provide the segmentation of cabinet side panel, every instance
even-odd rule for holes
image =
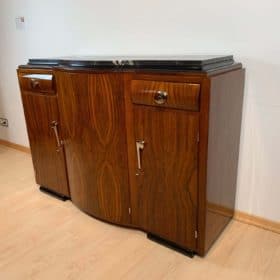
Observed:
[[[236,189],[237,174],[239,151],[240,136],[243,102],[244,80],[245,70],[241,69],[220,75],[211,78],[209,124],[209,133],[207,171],[207,193],[206,216],[205,239],[205,251],[207,251],[231,219],[234,213]]]

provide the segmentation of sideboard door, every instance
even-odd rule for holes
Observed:
[[[126,225],[130,225],[130,204],[126,140],[123,83],[120,75],[116,73],[98,74],[76,73],[71,73],[57,71],[56,76],[57,80],[59,107],[61,115],[62,131],[62,135],[64,142],[72,202],[84,211],[98,218],[114,223]]]
[[[136,158],[135,169],[137,190],[131,194],[137,196],[133,198],[133,201],[137,201],[137,205],[133,205],[132,211],[136,213],[138,222],[142,228],[151,233],[189,249],[196,249],[197,210],[198,156],[198,138],[199,118],[198,114],[184,111],[158,108],[150,106],[144,106],[134,105],[135,140]]]
[[[63,148],[58,143],[57,135],[55,134],[54,127],[59,131],[60,126],[57,102],[57,98],[55,95],[50,96],[40,93],[25,92],[22,93],[22,99],[25,115],[30,145],[37,184],[38,184],[62,196],[70,197],[68,186],[65,160]]]

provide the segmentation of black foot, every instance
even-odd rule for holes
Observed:
[[[157,236],[150,233],[148,233],[147,236],[147,238],[151,240],[167,247],[185,255],[191,258],[193,258],[195,254],[195,252],[190,250],[184,249],[180,247],[176,244],[170,241],[168,241],[162,238]]]
[[[43,186],[40,186],[40,191],[49,195],[58,199],[62,201],[65,201],[69,199],[69,198],[63,195],[57,193]]]

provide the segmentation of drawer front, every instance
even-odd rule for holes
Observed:
[[[131,85],[132,89],[132,103],[138,104],[154,106],[172,108],[186,110],[197,111],[199,110],[199,106],[200,84],[185,83],[173,82],[149,81],[139,80],[133,80]]]
[[[51,74],[25,74],[23,73],[19,75],[20,88],[21,86],[22,91],[29,91],[41,93],[50,94],[55,94],[54,83],[53,75]]]

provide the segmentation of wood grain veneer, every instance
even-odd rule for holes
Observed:
[[[185,110],[195,111],[199,111],[199,104],[200,84],[182,83],[176,83],[156,81],[133,80],[131,83],[131,94],[132,102],[136,104],[169,108],[173,108]],[[165,103],[161,104],[157,104],[155,101],[155,97],[158,92],[165,92],[167,95]]]
[[[38,184],[66,197],[70,197],[68,186],[65,162],[63,148],[57,149],[56,137],[51,126],[52,121],[59,121],[59,116],[56,96],[48,96],[22,92],[22,99],[24,110],[27,126],[30,145],[34,167],[35,175],[37,184]]]
[[[182,247],[196,250],[195,230],[197,229],[196,221],[197,213],[197,200],[198,144],[197,137],[198,133],[199,115],[190,113],[142,106],[134,106],[134,120],[135,140],[139,139],[145,141],[144,148],[142,154],[142,169],[136,179],[137,188],[132,194],[137,202],[137,205],[132,204],[132,208],[137,218],[139,226],[154,234],[176,243]],[[136,164],[134,166],[135,173],[138,172]]]
[[[244,78],[245,72],[243,69],[238,70],[212,77],[210,81],[209,123],[207,166],[207,172],[206,195],[207,204],[215,204],[225,208],[231,209],[231,213],[228,217],[220,216],[216,213],[216,218],[213,217],[213,213],[208,211],[208,207],[206,206],[205,250],[208,250],[219,234],[233,216],[235,205],[235,201],[239,148],[241,125],[243,101]]]
[[[23,91],[30,91],[34,93],[44,94],[51,95],[55,95],[55,87],[53,77],[51,80],[47,80],[36,78],[31,78],[27,76],[24,74],[20,74],[19,76],[19,80],[20,86]]]
[[[62,126],[62,132],[64,143],[71,195],[72,200],[79,208],[92,215],[114,223],[129,225],[131,222],[129,210],[130,206],[126,141],[124,97],[123,90],[123,85],[119,73],[105,74],[76,74],[58,71],[56,76],[58,91],[58,96]]]
[[[66,168],[64,151],[63,147],[58,147],[57,138],[51,126],[54,121],[58,124],[57,128],[59,133],[59,114],[54,79],[50,80],[40,80],[40,86],[33,87],[31,83],[33,79],[29,79],[23,76],[31,74],[44,74],[53,75],[53,71],[50,69],[18,69],[18,75],[22,101],[23,105],[29,140],[36,180],[36,183],[55,193],[63,197],[70,197],[68,185],[67,172]]]

